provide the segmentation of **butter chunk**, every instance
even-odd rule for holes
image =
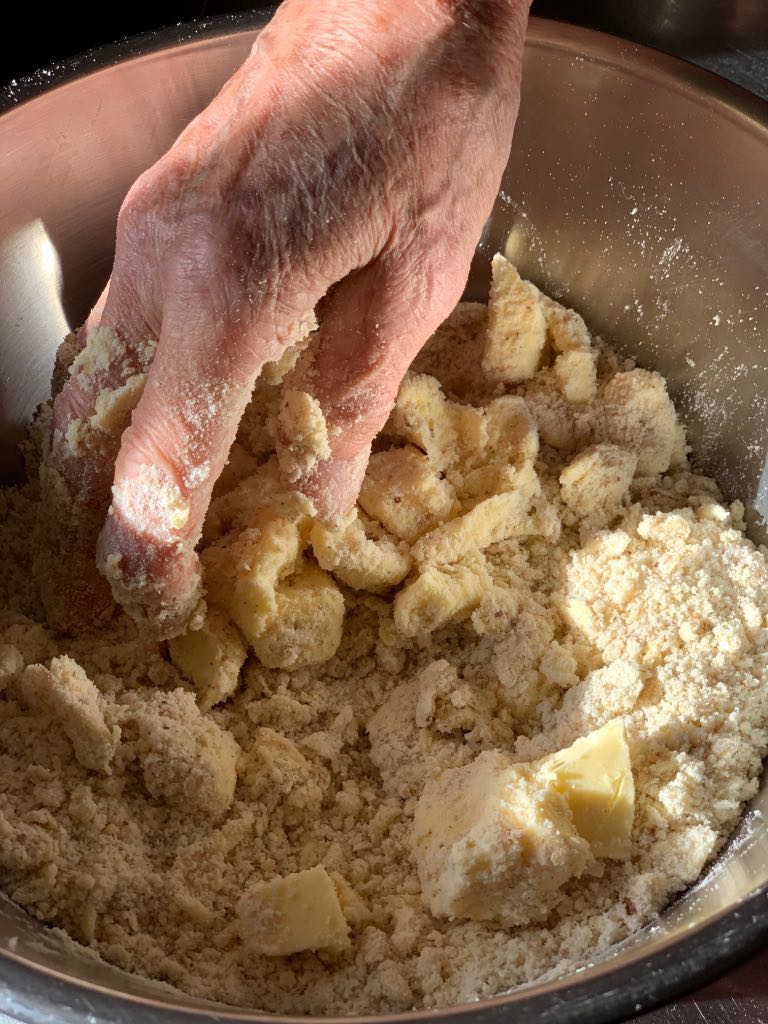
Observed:
[[[263,631],[250,640],[254,653],[269,668],[300,668],[323,663],[334,655],[341,641],[345,608],[343,596],[330,575],[309,564],[300,571],[277,586],[275,593],[275,614]]]
[[[483,563],[475,564],[453,564],[442,567],[428,565],[417,579],[407,585],[396,595],[394,603],[394,621],[398,632],[405,636],[414,636],[429,633],[467,614],[477,608],[491,584],[490,577]]]
[[[557,357],[554,364],[554,374],[563,395],[567,401],[578,404],[583,404],[591,401],[597,393],[597,381],[595,357],[593,352],[589,351],[574,350],[565,352]]]
[[[631,836],[634,813],[634,786],[629,749],[623,720],[617,718],[545,760],[541,767],[552,776],[554,787],[566,798],[576,831],[589,843],[593,855],[598,858],[626,859],[631,854]]]
[[[512,465],[498,464],[491,464],[472,471],[463,478],[459,492],[464,508],[468,509],[478,502],[490,497],[515,490],[518,484],[519,472]]]
[[[395,436],[403,438],[422,449],[433,459],[443,462],[447,457],[447,452],[456,441],[447,412],[449,403],[438,381],[430,375],[408,373],[402,381],[387,429]]]
[[[425,451],[434,467],[441,471],[471,463],[481,456],[486,442],[485,416],[482,409],[452,401],[446,398],[438,381],[429,375],[408,373],[402,383],[385,433],[408,441]]]
[[[279,516],[264,522],[264,526],[245,529],[231,542],[212,545],[203,554],[204,576],[210,602],[226,611],[250,643],[262,634],[277,612],[277,588],[279,581],[298,567],[306,540],[307,526],[302,522],[293,521],[288,517]]]
[[[486,424],[487,438],[486,449],[487,461],[508,463],[517,468],[534,464],[539,450],[539,438],[536,423],[524,400],[519,397],[506,395],[489,402],[486,411]]]
[[[432,914],[441,917],[491,921],[509,928],[545,918],[559,898],[560,887],[571,878],[579,876],[593,859],[589,845],[575,830],[566,797],[531,765],[513,764],[499,750],[481,753],[470,765],[445,771],[436,779],[428,781],[416,807],[413,830],[413,848],[424,899]]]
[[[333,882],[323,866],[319,865],[310,869],[255,884],[239,902],[236,907],[240,933],[245,947],[252,953],[270,956],[284,956],[308,950],[341,954],[349,945],[349,929]]]
[[[546,339],[546,324],[539,291],[529,282],[522,280],[514,266],[498,253],[492,260],[492,280],[489,298],[486,343],[481,368],[490,379],[507,383],[517,383],[532,378],[537,370]]]
[[[285,519],[300,524],[307,517],[313,514],[313,506],[307,497],[295,490],[290,490],[280,469],[277,458],[273,456],[242,479],[226,492],[215,492],[204,523],[203,544],[210,546],[215,541],[220,541],[228,534],[225,541],[230,544],[240,532],[253,528],[267,526],[272,520]],[[207,555],[208,551],[204,549],[203,554]]]
[[[623,720],[617,718],[563,750],[536,763],[512,763],[501,751],[484,751],[468,766],[448,770],[427,783],[414,813],[413,845],[424,901],[435,916],[495,922],[509,928],[543,919],[557,902],[560,888],[571,878],[579,877],[595,858],[623,859],[630,856],[634,803],[634,782]]]
[[[548,296],[542,294],[541,299],[543,312],[545,318],[548,336],[557,350],[563,354],[574,351],[588,351],[592,348],[590,335],[585,323],[581,316],[574,310],[564,306]]]
[[[386,536],[375,539],[368,537],[361,522],[356,519],[344,527],[333,529],[319,522],[314,524],[310,538],[315,557],[322,568],[332,573],[353,589],[364,590],[375,593],[389,590],[405,578],[411,566],[411,557]]]
[[[462,516],[439,526],[418,540],[412,547],[412,554],[417,564],[422,566],[457,562],[466,552],[483,550],[493,544],[513,536],[519,536],[527,532],[528,514],[532,498],[539,488],[535,473],[531,470],[530,475],[518,474],[516,481],[518,487],[513,491],[501,493],[482,500]]]
[[[360,491],[359,504],[369,516],[379,521],[390,534],[411,544],[425,533],[451,517],[456,503],[456,495],[449,481],[441,477],[426,455],[411,444],[372,454]]]
[[[678,424],[675,409],[667,393],[665,380],[657,373],[635,368],[631,371],[616,374],[606,387],[603,396],[607,437],[611,442],[634,451],[637,456],[637,474],[642,477],[663,473],[668,469],[679,440]]]
[[[630,450],[609,444],[600,444],[584,450],[563,469],[560,476],[561,494],[564,502],[576,515],[593,520],[595,525],[606,526],[619,511],[631,484],[637,463],[637,456]]]
[[[247,654],[247,647],[238,631],[225,616],[211,608],[201,628],[168,640],[168,646],[172,661],[195,686],[201,710],[206,711],[223,701],[233,693],[238,684],[240,670]]]

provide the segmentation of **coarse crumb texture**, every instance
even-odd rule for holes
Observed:
[[[768,575],[763,554],[745,537],[742,506],[723,506],[716,484],[694,471],[663,378],[618,358],[588,333],[580,316],[546,298],[497,256],[489,305],[461,304],[418,357],[374,450],[355,516],[334,531],[312,520],[310,505],[281,481],[275,451],[280,384],[260,381],[208,515],[201,549],[209,614],[195,631],[164,645],[144,637],[124,614],[67,640],[46,624],[34,579],[39,483],[0,492],[0,881],[13,900],[125,969],[174,984],[194,996],[284,1013],[347,1014],[454,1005],[572,969],[650,921],[672,896],[700,876],[756,790],[768,724]],[[575,831],[566,799],[546,790],[531,766],[617,719],[629,748],[636,803],[628,857],[599,856]],[[430,862],[431,832],[414,844],[414,815],[425,821],[443,799],[450,822],[467,820],[501,860],[494,878],[474,874],[474,840]],[[314,408],[300,395],[290,407],[306,429],[296,443],[308,460],[325,456]],[[482,793],[482,813],[453,806],[449,772],[459,772],[466,793]],[[303,939],[300,908],[318,898],[329,911],[314,921],[314,952]],[[510,832],[493,803],[497,785],[524,825]],[[516,887],[514,901],[492,895],[507,876]],[[525,828],[540,839],[531,852],[519,839]]]

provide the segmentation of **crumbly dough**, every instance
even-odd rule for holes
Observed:
[[[328,459],[331,454],[327,424],[318,400],[305,391],[285,389],[275,431],[278,457],[288,480],[293,482],[310,473],[319,461]]]
[[[461,304],[419,356],[373,453],[356,515],[333,531],[313,521],[310,505],[283,482],[275,455],[274,422],[280,414],[280,371],[259,383],[207,518],[202,549],[208,615],[194,632],[167,645],[154,642],[121,612],[65,638],[46,622],[32,566],[45,580],[48,552],[37,549],[33,527],[42,500],[56,499],[49,479],[0,492],[0,884],[16,902],[118,965],[202,997],[282,1013],[347,1014],[451,1005],[573,970],[649,922],[715,855],[757,786],[768,734],[768,574],[765,557],[744,535],[743,507],[723,505],[716,484],[694,471],[663,378],[617,357],[590,335],[580,316],[544,296],[497,256],[489,305]],[[502,833],[486,833],[499,873],[537,898],[514,900],[502,884],[497,919],[466,897],[455,858],[439,850],[419,875],[413,821],[422,794],[453,821],[452,771],[473,783],[491,776],[514,780],[521,814],[549,830],[520,877]],[[567,804],[547,791],[547,815],[534,814],[539,784],[528,768],[615,720],[625,729],[636,796],[631,842],[618,860],[592,855],[574,831]],[[323,425],[312,400],[288,397],[283,420],[304,424],[293,450],[298,473],[325,452]],[[295,907],[317,892],[328,910],[309,936]]]

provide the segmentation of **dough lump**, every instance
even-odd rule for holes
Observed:
[[[107,610],[72,637],[61,635],[43,610],[33,567],[51,584],[43,595],[50,607],[67,599],[66,567],[35,540],[35,519],[67,523],[50,479],[0,491],[0,884],[13,901],[113,963],[201,998],[283,1014],[355,1014],[448,1006],[577,969],[649,922],[717,853],[757,786],[768,735],[768,574],[764,555],[746,537],[741,504],[724,505],[716,485],[688,464],[683,430],[662,377],[613,354],[574,311],[557,304],[497,255],[488,305],[460,304],[419,355],[374,446],[356,511],[331,530],[281,473],[275,447],[293,477],[302,477],[330,450],[325,421],[310,395],[282,392],[280,381],[295,353],[260,379],[207,516],[201,550],[206,610],[187,634],[159,644],[119,610]],[[635,791],[631,833],[605,855],[577,831],[574,807],[588,816],[591,781],[582,772],[582,804],[570,802],[535,770],[601,729],[622,730]],[[80,356],[74,372],[95,372],[108,339],[101,333]],[[146,360],[130,370],[125,402],[139,394]],[[99,439],[95,422],[72,445]],[[515,821],[497,817],[502,802]]]

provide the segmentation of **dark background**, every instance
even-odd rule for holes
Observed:
[[[533,0],[533,13],[597,28],[683,56],[712,69],[768,98],[768,0]],[[3,20],[0,26],[0,85],[88,49],[129,36],[186,21],[249,10],[255,3],[241,0],[113,0],[102,6],[93,4],[88,14],[77,4],[33,2],[10,4],[0,2]]]

